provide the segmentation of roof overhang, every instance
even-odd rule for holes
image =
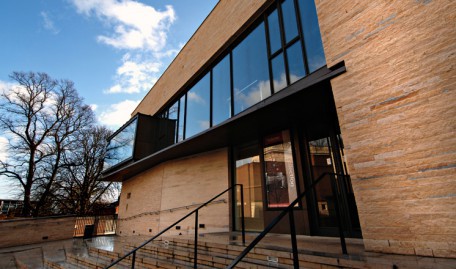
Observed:
[[[167,147],[144,158],[135,162],[126,164],[113,170],[104,171],[101,181],[124,181],[149,169],[158,164],[171,160],[221,148],[251,140],[256,139],[263,133],[270,131],[276,131],[282,128],[286,128],[298,120],[306,121],[312,118],[311,114],[325,108],[314,100],[321,94],[326,94],[317,90],[325,85],[329,85],[330,80],[346,71],[344,62],[341,62],[330,68],[324,67],[305,77],[286,88],[218,125],[185,140]]]

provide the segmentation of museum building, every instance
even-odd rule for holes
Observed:
[[[390,253],[442,257],[456,257],[456,128],[455,62],[456,48],[455,3],[451,1],[389,1],[257,0],[245,1],[221,0],[216,6],[134,111],[130,120],[111,136],[102,180],[122,182],[117,235],[155,235],[191,210],[230,187],[234,189],[205,207],[200,213],[201,233],[241,231],[241,208],[244,212],[245,229],[250,232],[260,232],[303,192],[308,193],[294,208],[295,225],[298,235],[337,237],[340,222],[347,237],[362,238],[366,250]],[[192,218],[171,229],[171,234],[192,234],[195,228]],[[272,232],[289,234],[289,219],[284,219]],[[335,206],[335,192],[340,213],[338,218]],[[237,184],[242,184],[243,204],[240,197],[241,190]]]

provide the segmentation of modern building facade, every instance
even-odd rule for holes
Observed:
[[[199,213],[203,232],[236,231],[240,229],[240,208],[244,209],[246,230],[259,232],[303,191],[311,190],[295,209],[295,224],[299,234],[325,236],[338,235],[332,180],[336,180],[345,236],[362,238],[367,251],[456,258],[456,123],[455,65],[456,46],[455,1],[393,1],[257,0],[245,1],[221,0],[132,114],[132,118],[111,137],[104,180],[123,182],[119,211],[118,235],[152,235],[167,227],[196,206],[234,185],[242,183],[245,203],[241,204],[239,188],[232,195],[226,194]],[[175,234],[192,233],[195,227],[192,218],[171,231]],[[289,233],[287,219],[273,231],[277,233]]]

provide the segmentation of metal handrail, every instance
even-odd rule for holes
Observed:
[[[226,268],[230,269],[237,265],[273,228],[277,225],[286,214],[289,214],[290,231],[291,235],[291,241],[293,253],[293,260],[294,268],[299,268],[298,252],[297,248],[296,231],[294,222],[294,218],[293,211],[296,204],[303,198],[310,193],[321,180],[328,175],[345,177],[349,175],[334,173],[326,172],[321,175],[303,192],[286,208],[276,217],[272,220],[266,228],[245,248],[243,252],[236,257]],[[335,197],[335,211],[336,211],[340,240],[343,254],[347,254],[347,250],[346,246],[345,237],[343,231],[342,223],[338,201],[339,199],[338,194],[337,181],[336,176],[334,181],[331,180],[331,186],[333,194]]]
[[[209,204],[222,195],[231,190],[239,186],[241,191],[241,204],[243,204],[243,184],[236,184],[234,185],[215,196],[186,215],[171,225],[137,247],[115,261],[106,267],[104,268],[106,269],[110,268],[126,258],[131,255],[132,255],[131,269],[135,269],[136,252],[140,249],[160,236],[169,230],[176,225],[190,216],[195,213],[195,231],[194,254],[194,268],[197,268],[197,249],[198,227],[198,211],[202,208]],[[242,241],[245,246],[245,232],[244,213],[244,209],[242,205],[241,209],[242,233]]]

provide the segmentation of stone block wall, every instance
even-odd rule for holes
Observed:
[[[228,188],[228,152],[226,148],[167,162],[154,167],[139,175],[124,182],[123,183],[119,209],[118,235],[154,235],[166,228],[193,210],[198,206]],[[202,209],[199,214],[199,223],[206,226],[201,232],[229,231],[229,195],[225,194],[214,203]],[[179,224],[181,230],[172,229],[168,234],[181,234],[193,233],[194,227],[194,216]]]
[[[448,0],[384,1],[344,1],[316,0],[320,25],[328,67],[344,59],[347,69],[346,73],[332,80],[332,85],[349,167],[359,213],[366,250],[395,253],[442,257],[456,257],[456,71],[456,2]]]
[[[22,219],[17,219],[0,221],[0,248],[6,247],[19,246],[30,244],[41,243],[49,241],[59,240],[72,238],[74,233],[76,217],[72,216],[67,217],[52,217],[44,218]]]

